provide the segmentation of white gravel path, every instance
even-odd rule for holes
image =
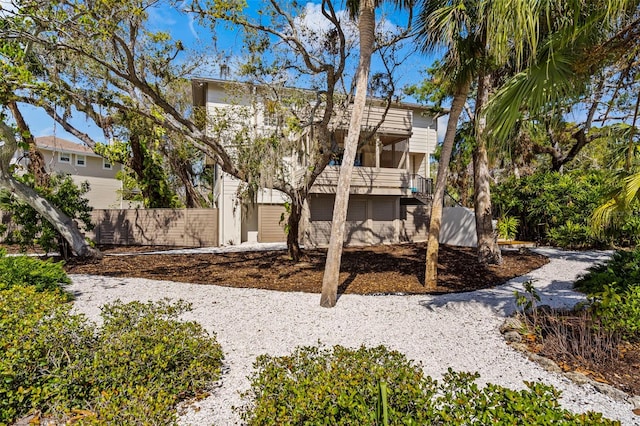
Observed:
[[[558,374],[550,373],[506,345],[498,329],[505,317],[515,309],[513,290],[522,289],[522,282],[532,278],[545,303],[554,306],[571,306],[584,298],[570,289],[574,279],[593,263],[605,259],[608,253],[598,252],[565,252],[552,249],[537,249],[552,258],[550,264],[497,288],[461,294],[438,296],[369,296],[343,295],[333,310],[319,307],[319,295],[197,285],[141,279],[112,278],[87,275],[72,275],[73,284],[70,289],[77,297],[74,307],[94,320],[98,319],[100,306],[109,301],[154,300],[164,298],[183,299],[193,303],[194,309],[184,318],[197,321],[211,332],[215,332],[225,354],[225,361],[228,371],[223,377],[222,384],[211,396],[193,405],[181,418],[182,425],[232,425],[240,422],[232,407],[242,404],[238,393],[246,390],[253,362],[258,355],[265,353],[280,355],[289,353],[297,346],[321,343],[327,346],[338,344],[351,347],[383,345],[402,352],[409,358],[422,363],[426,374],[438,379],[449,367],[461,371],[479,371],[482,382],[490,382],[517,389],[524,388],[523,381],[540,381],[555,386],[563,392],[562,405],[573,411],[596,410],[627,425],[640,425],[640,417],[633,415],[631,403],[617,402],[599,393],[590,385],[577,385]]]

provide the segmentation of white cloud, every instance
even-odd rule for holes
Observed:
[[[321,4],[307,3],[302,14],[294,19],[298,30],[302,33],[303,37],[308,44],[313,45],[325,39],[335,27],[333,23],[326,18],[322,13]],[[342,29],[347,40],[347,44],[353,44],[358,38],[357,28],[354,23],[349,17],[345,10],[336,11],[337,17],[342,25]]]

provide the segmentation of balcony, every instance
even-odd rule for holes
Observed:
[[[426,179],[418,175],[413,175],[404,169],[365,167],[354,167],[350,188],[350,194],[367,195],[392,195],[410,198],[428,199],[431,193],[431,179]],[[327,166],[317,179],[310,192],[317,194],[335,194],[340,170],[340,166]]]

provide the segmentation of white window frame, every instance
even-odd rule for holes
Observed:
[[[58,152],[58,162],[61,163],[67,164],[71,164],[71,162],[72,154],[69,152]]]
[[[113,170],[113,165],[110,161],[105,158],[102,158],[102,168],[105,170]]]
[[[78,167],[86,167],[87,163],[87,155],[77,154],[75,156],[75,165]],[[82,162],[84,163],[80,164],[80,160],[84,161]]]

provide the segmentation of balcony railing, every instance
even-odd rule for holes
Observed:
[[[422,176],[417,174],[411,175],[411,185],[410,189],[412,194],[425,196],[429,196],[433,195],[433,180],[430,178],[425,178]]]

